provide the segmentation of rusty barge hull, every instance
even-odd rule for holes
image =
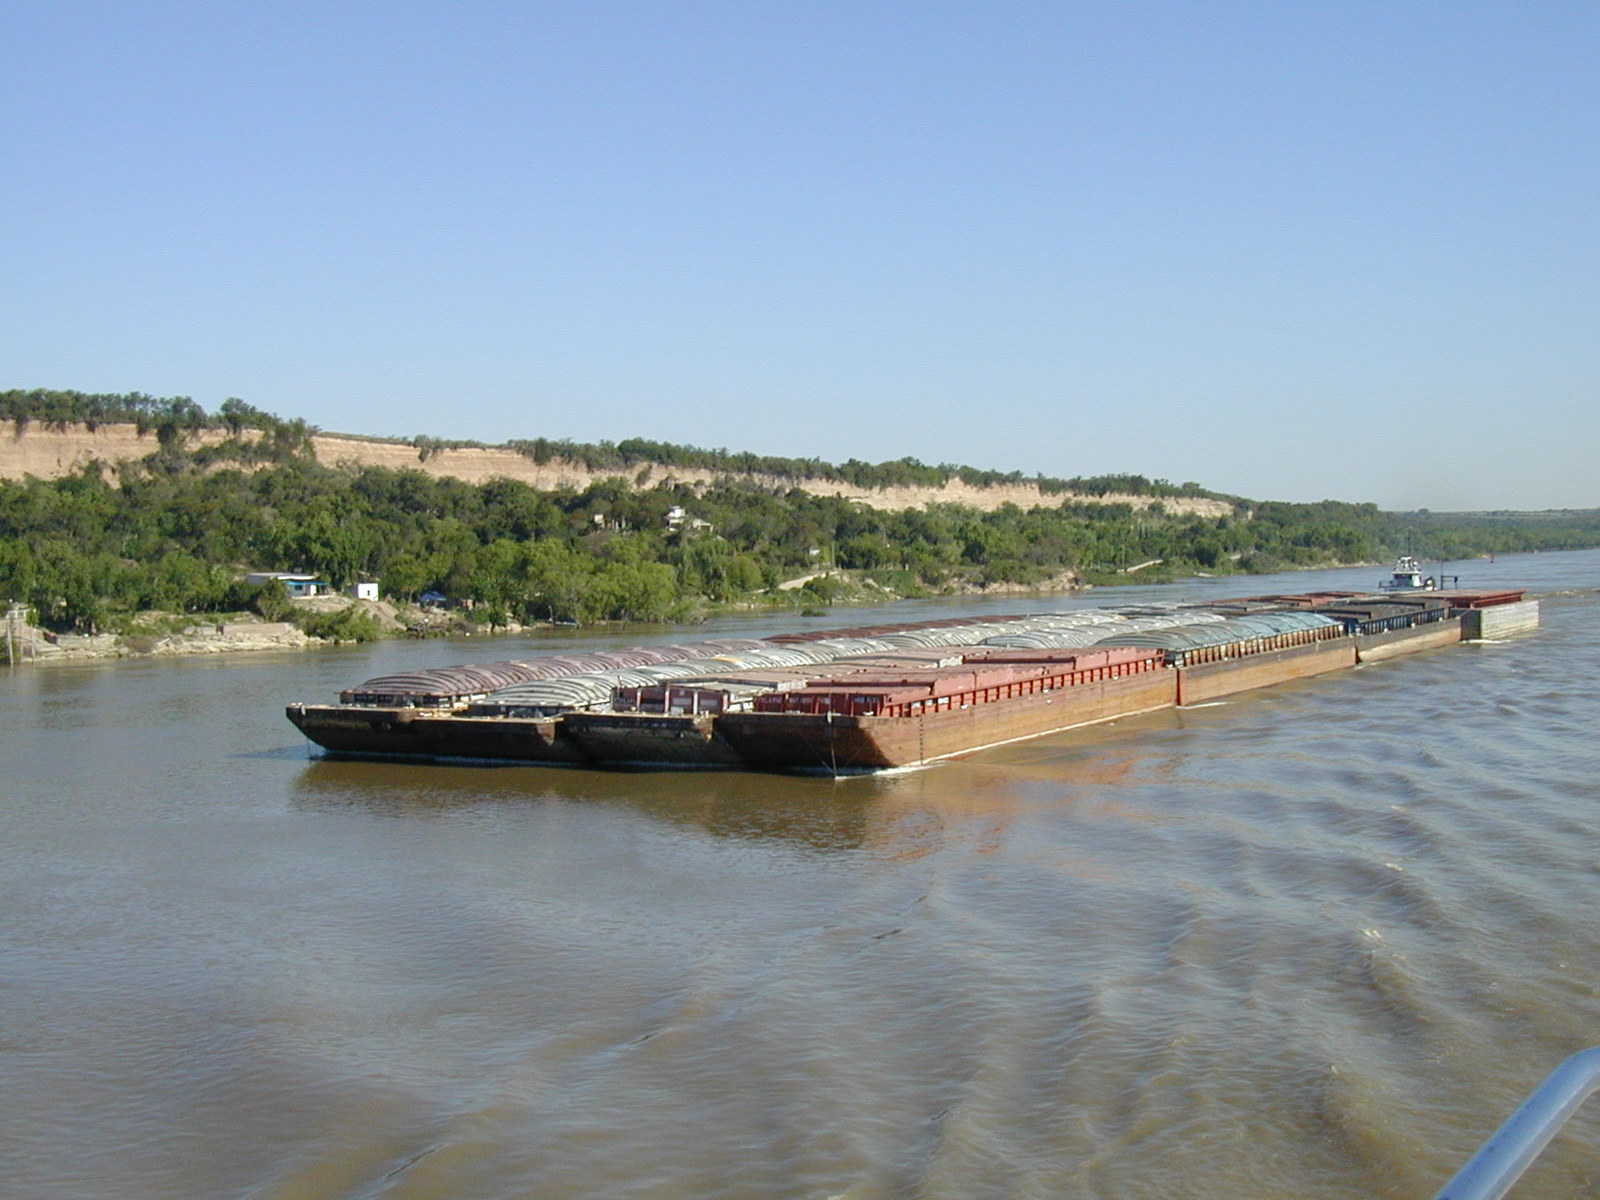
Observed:
[[[1247,691],[1352,668],[1357,664],[1356,638],[1345,637],[1191,666],[1176,667],[1172,671],[1176,678],[1176,703],[1180,706],[1199,704]]]
[[[1029,695],[910,716],[854,716],[837,714],[735,713],[718,718],[718,728],[726,742],[751,766],[845,773],[916,765],[1176,705],[1176,672],[1163,668]]]
[[[630,713],[573,713],[563,719],[565,734],[595,765],[643,768],[702,767],[738,767],[747,765],[746,760],[724,740],[713,715],[653,715]]]
[[[360,756],[430,757],[416,725],[420,710],[411,708],[367,707],[292,704],[287,707],[286,716],[304,736],[332,753]]]
[[[560,718],[478,718],[459,714],[412,709],[290,705],[285,715],[309,739],[335,755],[416,759],[473,759],[577,765],[590,761],[583,751],[569,738]]]
[[[1465,640],[1462,618],[1452,618],[1432,624],[1371,634],[1358,634],[1355,638],[1358,660],[1364,664],[1450,645]]]
[[[750,764],[761,767],[845,772],[909,766],[951,758],[1002,745],[1157,710],[1211,702],[1224,697],[1353,668],[1360,661],[1375,661],[1460,642],[1460,621],[1451,620],[1424,627],[1326,641],[1078,685],[1049,692],[912,717],[843,716],[838,714],[738,713],[720,717],[717,727],[725,742]]]

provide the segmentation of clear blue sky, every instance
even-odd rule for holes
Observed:
[[[676,0],[454,3],[0,0],[0,267],[0,385],[190,395],[210,409],[229,396],[336,431],[481,439],[642,437],[833,460],[905,457],[1058,475],[1130,471],[1264,498],[1372,500],[1386,507],[1527,508],[1600,506],[1600,3],[1553,0],[1338,2]]]

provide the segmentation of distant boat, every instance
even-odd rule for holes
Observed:
[[[1437,585],[1434,577],[1424,577],[1421,564],[1411,555],[1402,555],[1397,560],[1389,580],[1380,582],[1379,587],[1383,590],[1434,590]]]

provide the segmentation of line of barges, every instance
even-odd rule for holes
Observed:
[[[847,773],[917,765],[1143,712],[1208,702],[1228,695],[1438,647],[1538,627],[1538,602],[1521,591],[1419,590],[1258,596],[1198,604],[1136,605],[656,646],[431,669],[379,677],[342,692],[339,704],[290,704],[286,715],[305,736],[335,756],[482,759],[604,767],[752,768]]]

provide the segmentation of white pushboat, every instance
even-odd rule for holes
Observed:
[[[1400,556],[1397,560],[1389,580],[1380,582],[1379,587],[1383,590],[1434,590],[1438,585],[1433,577],[1425,577],[1421,565],[1416,558],[1408,554]]]

